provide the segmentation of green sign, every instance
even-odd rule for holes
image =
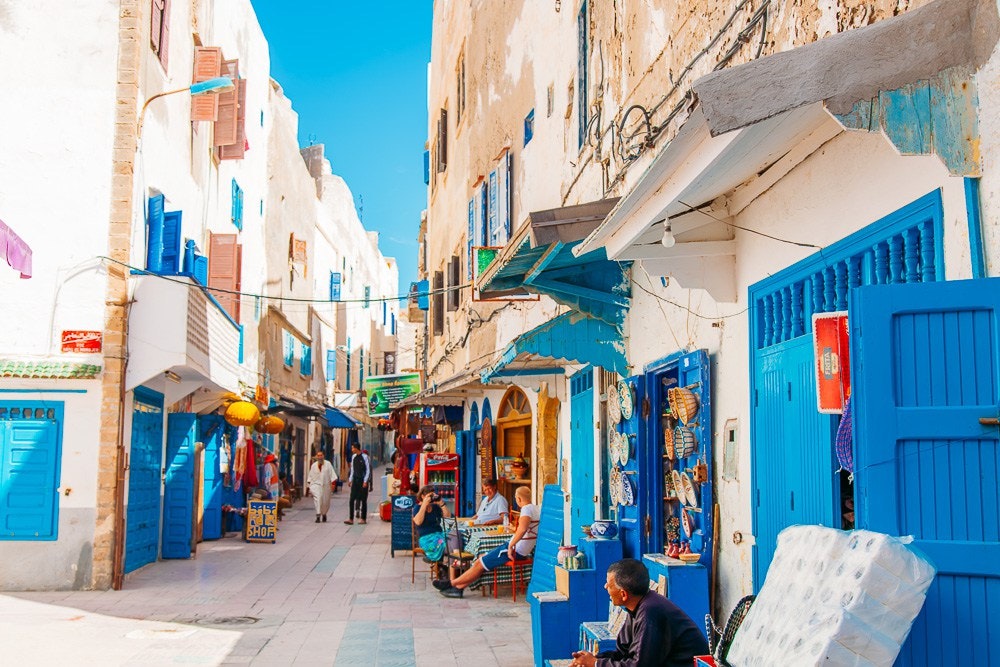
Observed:
[[[420,389],[420,375],[416,373],[367,377],[364,382],[364,388],[367,396],[368,412],[369,416],[381,416],[389,414],[390,410],[409,396],[419,393]]]

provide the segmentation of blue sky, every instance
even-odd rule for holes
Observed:
[[[426,70],[430,55],[432,0],[390,0],[386,2],[335,0],[251,0],[270,48],[271,74],[283,88],[299,115],[299,144],[323,143],[334,172],[347,181],[366,228],[381,233],[380,246],[384,255],[397,258],[400,271],[401,295],[416,278],[417,241],[420,213],[426,206],[426,187],[423,182],[423,153],[427,130],[426,93]]]

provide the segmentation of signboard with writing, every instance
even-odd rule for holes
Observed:
[[[274,543],[276,539],[277,521],[277,501],[265,500],[249,500],[246,518],[246,532],[245,541],[250,542],[265,542]]]
[[[492,442],[492,423],[488,417],[483,420],[478,440],[478,444],[480,460],[480,478],[482,482],[493,478],[493,462],[494,460]]]
[[[416,507],[415,496],[409,495],[393,495],[391,499],[392,510],[391,519],[391,556],[394,557],[395,550],[404,550],[408,551],[412,549],[412,534],[413,528],[412,519]]]
[[[61,338],[61,349],[63,353],[100,353],[102,350],[102,331],[63,330]]]
[[[849,344],[847,312],[818,313],[813,315],[813,336],[816,368],[818,412],[825,414],[842,414],[845,402],[851,393]]]
[[[364,384],[365,392],[367,396],[368,412],[369,416],[385,416],[401,401],[412,395],[419,393],[420,389],[420,375],[416,373],[376,376],[366,378]]]

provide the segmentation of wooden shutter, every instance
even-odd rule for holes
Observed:
[[[210,234],[208,282],[210,293],[233,318],[237,320],[239,301],[235,294],[230,293],[237,291],[239,285],[238,274],[241,262],[240,253],[242,248],[237,242],[237,234]]]
[[[444,282],[444,277],[443,272],[438,271],[434,273],[433,280],[433,335],[438,336],[443,334],[444,330],[444,296],[443,292]]]
[[[240,79],[235,82],[237,86],[237,98],[236,121],[235,127],[236,131],[236,140],[231,144],[221,146],[219,153],[220,160],[224,160],[243,159],[246,148],[245,120],[246,116],[246,79]]]
[[[163,213],[162,252],[160,266],[160,271],[165,274],[179,274],[181,264],[182,224],[182,211],[177,211]]]
[[[160,49],[163,17],[164,12],[165,0],[152,0],[151,5],[150,44],[154,52],[158,54]]]
[[[195,47],[192,83],[197,83],[221,76],[222,68],[222,50],[218,47]],[[213,94],[203,94],[191,97],[191,121],[214,121],[218,118],[219,100],[219,95]]]
[[[160,194],[149,198],[148,202],[147,223],[147,247],[146,270],[159,273],[162,267],[163,244],[164,208],[164,196]]]
[[[448,117],[447,110],[441,108],[437,128],[438,133],[437,142],[437,171],[442,172],[446,171],[447,161]]]
[[[237,244],[237,255],[235,279],[235,291],[242,292],[242,244]],[[236,294],[234,300],[234,312],[230,311],[237,323],[241,322],[241,315],[242,295]]]
[[[459,307],[459,291],[458,286],[460,283],[460,256],[453,255],[449,264],[448,277],[447,310],[450,311],[457,311]]]
[[[223,92],[218,95],[218,114],[214,126],[214,146],[221,146],[231,145],[236,142],[237,136],[238,90],[238,60],[223,60],[222,65],[222,75],[232,78],[237,85],[231,90]]]

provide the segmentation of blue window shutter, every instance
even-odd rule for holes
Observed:
[[[336,382],[336,350],[326,350],[326,380],[329,382]]]
[[[346,371],[345,375],[346,379],[346,390],[351,390],[351,368],[352,354],[350,344],[350,340],[349,338],[347,343],[346,360]]]
[[[475,197],[468,203],[468,218],[467,241],[467,279],[471,280],[473,273],[473,249],[475,237]]]
[[[424,279],[416,283],[417,287],[417,300],[418,308],[423,311],[429,310],[429,280]]]
[[[231,219],[236,228],[242,231],[243,225],[242,206],[243,194],[242,190],[239,186],[235,178],[232,181]]]
[[[244,326],[240,324],[239,329],[238,356],[238,363],[243,364],[244,362],[245,340],[245,333]]]
[[[301,343],[300,374],[304,376],[308,376],[312,375],[311,346],[305,343]]]
[[[488,183],[487,210],[487,245],[494,246],[499,245],[498,240],[498,186],[499,188],[498,176],[499,168],[493,170],[489,175]]]
[[[166,274],[176,274],[180,272],[181,249],[182,211],[173,211],[163,213],[162,237],[161,235],[162,249],[160,267],[160,272]]]
[[[371,290],[370,286],[364,286],[364,308],[369,308],[370,302]]]
[[[394,313],[390,313],[391,323],[391,335],[396,335],[396,317]]]
[[[359,388],[363,387],[365,372],[364,347],[359,349]]]
[[[425,185],[429,185],[430,181],[430,151],[425,149],[423,156],[424,180]]]
[[[196,255],[194,259],[194,270],[193,274],[196,281],[202,285],[207,287],[208,277],[208,257],[201,255]]]
[[[382,324],[384,328],[388,323],[387,318],[387,302],[383,301],[382,304]]]
[[[588,121],[588,54],[589,50],[588,43],[588,30],[587,3],[583,2],[578,17],[578,62],[577,83],[578,127],[578,148],[582,148],[586,138]]]
[[[283,338],[283,351],[284,355],[283,360],[284,365],[290,367],[294,365],[294,355],[295,347],[294,349],[295,340],[291,333],[284,329],[282,330]]]
[[[534,109],[532,109],[525,118],[524,123],[524,145],[526,146],[531,140],[533,136],[534,124]]]
[[[163,249],[164,203],[164,196],[160,194],[148,199],[147,228],[147,256],[146,269],[153,272],[160,272],[161,268]]]

